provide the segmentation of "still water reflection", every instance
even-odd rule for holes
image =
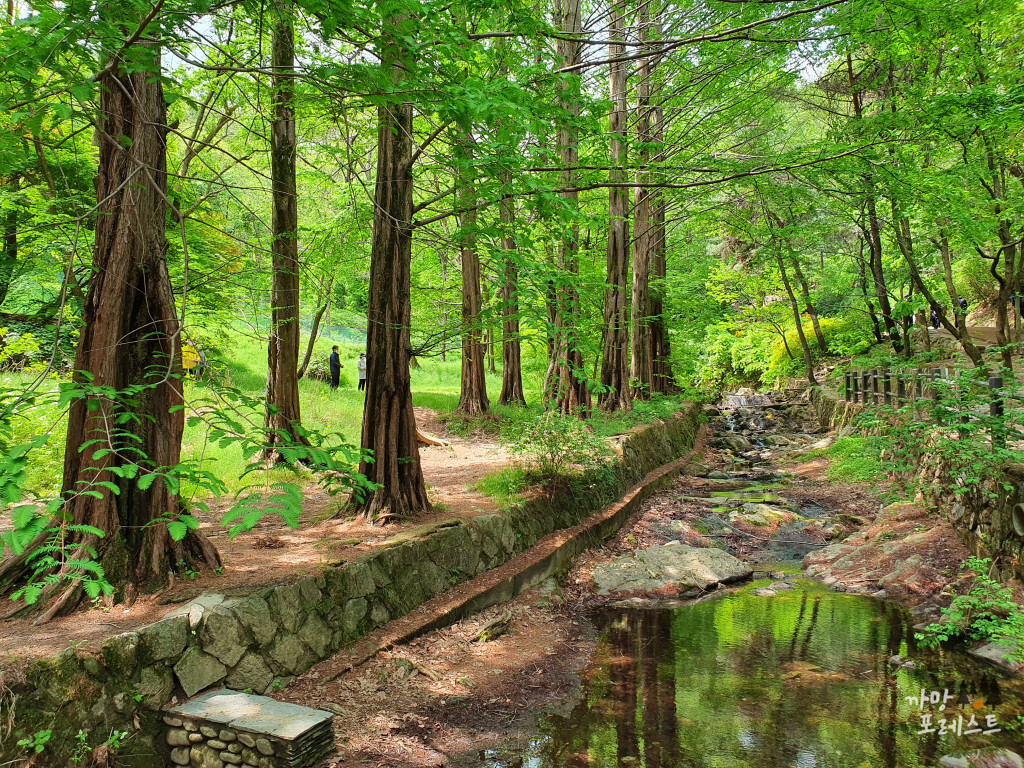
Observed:
[[[1007,729],[1024,711],[1024,689],[1020,681],[1007,681],[995,668],[979,664],[963,654],[939,654],[916,648],[908,616],[893,606],[867,598],[830,592],[802,580],[798,589],[770,598],[751,596],[748,590],[679,609],[614,609],[593,617],[601,636],[581,701],[568,717],[550,716],[542,725],[543,736],[517,755],[490,753],[485,759],[491,766],[683,766],[697,768],[907,768],[934,766],[941,756],[974,748],[1021,745],[1021,732]],[[939,734],[940,720],[969,722],[971,714],[984,726],[986,715],[994,715],[1001,731],[985,735]],[[918,706],[905,698],[919,696],[922,689],[953,694],[941,712],[941,704]],[[917,669],[896,668],[887,662],[896,653],[916,663]],[[930,713],[934,732],[921,734],[923,713]],[[983,706],[979,711],[970,703],[981,698]]]

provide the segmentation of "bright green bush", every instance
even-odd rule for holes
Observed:
[[[930,624],[914,636],[926,647],[934,648],[953,639],[960,639],[975,642],[986,642],[995,641],[1005,645],[1011,650],[1007,657],[1014,661],[1024,662],[1024,609],[1014,599],[1012,590],[989,577],[991,559],[971,556],[961,567],[973,573],[968,591],[955,597],[950,605],[942,610],[942,618],[939,622]]]
[[[597,468],[605,464],[611,453],[605,438],[597,434],[584,422],[572,416],[563,416],[547,413],[539,418],[503,425],[501,432],[501,442],[534,478],[543,482],[550,481],[574,469],[584,470]]]

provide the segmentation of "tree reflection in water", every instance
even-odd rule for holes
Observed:
[[[569,717],[549,716],[542,725],[544,735],[528,750],[494,764],[606,768],[927,768],[943,755],[981,747],[1012,746],[1018,736],[1008,730],[988,736],[920,735],[920,710],[905,699],[925,689],[967,693],[987,702],[983,714],[995,711],[1003,725],[1024,713],[1024,682],[1003,679],[999,671],[959,653],[936,653],[914,647],[910,617],[894,606],[867,598],[829,592],[810,582],[801,582],[801,588],[769,598],[751,596],[748,590],[682,608],[666,609],[605,609],[592,617],[601,637],[588,672],[584,696]],[[896,668],[887,661],[896,654],[916,662],[917,670]],[[957,715],[955,701],[934,719]]]

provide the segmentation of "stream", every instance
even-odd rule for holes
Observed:
[[[831,537],[832,513],[811,501],[787,501],[782,490],[790,479],[772,468],[771,446],[819,441],[807,424],[794,423],[799,411],[782,412],[768,396],[727,398],[717,416],[717,442],[731,468],[707,474],[723,486],[688,500],[706,500],[702,532],[723,549],[738,549],[724,541],[753,516],[794,511],[799,519],[783,526],[753,549],[733,552],[755,567],[755,580],[687,603],[621,602],[594,608],[590,617],[599,638],[572,713],[543,715],[538,736],[525,748],[482,752],[481,763],[497,768],[517,766],[623,766],[715,768],[967,768],[980,765],[1018,768],[1023,764],[990,757],[1001,748],[1020,748],[1024,742],[1024,681],[964,653],[921,649],[915,642],[913,625],[921,620],[896,605],[869,596],[836,592],[800,574],[799,559]],[[969,762],[961,756],[973,750],[987,750],[990,762]]]

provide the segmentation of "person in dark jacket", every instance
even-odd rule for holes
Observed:
[[[934,329],[938,329],[942,326],[937,315],[934,309],[932,309],[930,315],[931,323]]]
[[[336,345],[332,347],[332,352],[329,359],[330,373],[331,380],[330,387],[333,390],[339,387],[340,372],[342,367],[338,351],[339,347]]]

